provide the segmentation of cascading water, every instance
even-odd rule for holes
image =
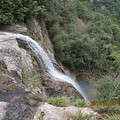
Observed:
[[[67,82],[71,84],[81,93],[85,100],[89,102],[89,101],[85,95],[84,92],[80,87],[75,80],[70,77],[63,74],[58,71],[53,65],[53,64],[50,59],[46,52],[44,51],[38,43],[28,36],[21,34],[12,33],[6,32],[0,32],[1,33],[6,35],[10,35],[14,36],[19,39],[22,40],[27,43],[27,44],[32,50],[36,55],[39,63],[42,67],[44,71],[45,73],[45,71],[49,73],[55,80],[59,80]]]

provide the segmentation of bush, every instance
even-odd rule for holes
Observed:
[[[46,97],[42,94],[37,95],[35,94],[31,94],[28,96],[32,99],[39,101],[46,101]]]
[[[26,18],[26,17],[30,17],[32,15],[36,15],[41,8],[39,7],[41,6],[38,6],[37,2],[32,0],[16,0],[18,1],[14,0],[1,0],[0,3],[0,24],[9,24],[13,22],[19,21],[20,22],[24,22]]]
[[[74,103],[73,104],[74,106],[79,107],[87,107],[88,105],[85,101],[85,100],[80,99],[76,99]]]
[[[48,102],[50,104],[55,105],[53,106],[63,107],[68,106],[66,105],[70,104],[70,99],[68,97],[64,96],[62,97],[58,97],[49,99]]]
[[[97,90],[96,96],[95,94],[97,100],[100,101],[107,101],[111,100],[112,101],[117,101],[115,102],[120,101],[120,95],[119,97],[120,91],[120,85],[118,81],[114,80],[114,78],[113,78],[109,76],[110,77],[106,76],[104,77],[98,81]]]

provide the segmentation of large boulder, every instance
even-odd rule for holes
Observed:
[[[33,69],[33,66],[31,57],[28,52],[24,49],[23,49],[18,46],[18,41],[17,43],[16,38],[10,35],[0,35],[0,61],[1,61],[0,63],[3,64],[3,62],[6,66],[8,71],[12,73],[10,74],[12,74],[19,77],[21,80],[22,78],[22,69],[24,68],[30,71],[34,70]]]
[[[98,116],[97,112],[94,112],[92,109],[88,108],[78,108],[73,106],[65,107],[56,107],[47,103],[45,103],[39,106],[36,113],[35,112],[34,119],[32,120],[39,120],[41,118],[44,120],[72,120],[70,119],[69,118],[69,113],[73,114],[74,116],[77,112],[81,112],[83,116],[89,115],[93,115],[92,120],[94,119],[95,120],[96,118],[96,116]]]

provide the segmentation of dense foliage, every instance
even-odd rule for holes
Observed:
[[[108,76],[104,76],[104,77],[100,79],[98,84],[97,87],[97,92],[95,96],[97,96],[95,98],[99,101],[115,101],[116,103],[117,105],[120,100],[120,95],[119,97],[120,93],[120,85],[119,81],[116,80],[112,77]]]
[[[39,7],[41,6],[38,6],[37,2],[33,0],[0,0],[0,25],[5,24],[9,24],[13,22],[25,22],[25,19],[27,19],[27,17],[34,15],[36,15],[41,8]]]
[[[37,16],[38,19],[44,21],[48,30],[51,39],[54,45],[55,55],[56,59],[64,64],[65,66],[74,71],[78,71],[79,72],[86,69],[92,71],[97,69],[98,70],[105,73],[113,71],[119,71],[120,67],[120,11],[119,4],[120,4],[119,0],[94,0],[91,2],[88,0],[16,0],[0,0],[0,24],[6,24],[14,22],[24,22],[31,16]]]
[[[80,71],[84,69],[95,70],[95,69],[100,70],[100,71],[106,73],[104,72],[116,71],[120,69],[120,37],[119,10],[119,1],[109,0],[93,1],[92,3],[87,0],[60,0],[62,1],[54,0],[46,0],[46,2],[44,2],[40,3],[44,5],[44,9],[40,15],[42,15],[42,18],[45,22],[49,31],[50,36],[54,45],[56,59],[60,61],[66,66],[75,71]]]

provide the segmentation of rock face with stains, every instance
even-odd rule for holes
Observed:
[[[24,49],[19,47],[18,42],[17,42],[15,37],[8,35],[6,35],[0,34],[0,120],[32,120],[32,117],[35,110],[35,108],[29,104],[29,100],[30,102],[34,100],[31,100],[31,99],[27,97],[29,93],[30,92],[22,82],[22,70],[25,69],[29,71],[32,71],[34,67],[33,66],[31,57],[29,53]]]
[[[15,37],[8,35],[0,35],[0,60],[2,64],[3,62],[6,66],[8,71],[9,71],[13,74],[17,76],[21,79],[22,79],[22,69],[24,68],[31,71],[33,70],[33,66],[32,62],[31,57],[27,52],[27,51],[19,47]]]
[[[11,75],[7,75],[5,72],[4,70],[4,72],[0,70],[0,120],[32,120],[33,114],[35,112],[36,108],[37,102],[29,98],[28,95],[30,92],[25,86],[25,85],[21,83],[21,84],[16,81]]]
[[[62,81],[57,81],[53,79],[52,79],[48,76],[43,76],[43,78],[42,82],[45,87],[46,85],[45,89],[46,87],[46,92],[48,96],[54,96],[52,97],[61,96],[74,96],[74,95],[78,96],[82,99],[83,99],[82,95],[73,87],[75,86],[73,86],[69,83]]]

